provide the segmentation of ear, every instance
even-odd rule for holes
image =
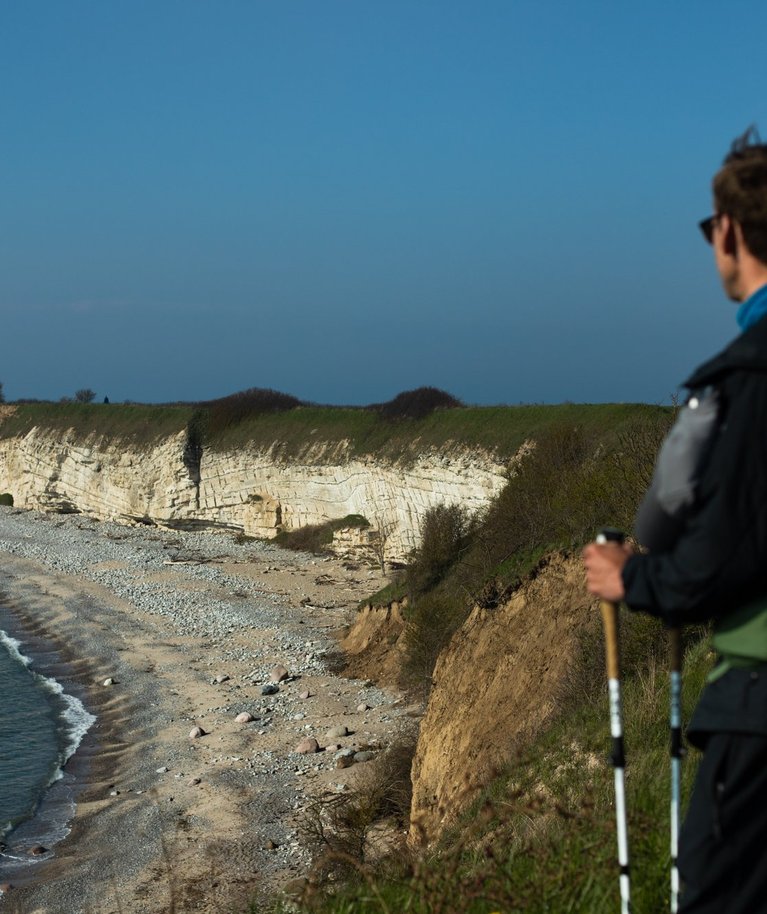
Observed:
[[[718,238],[722,252],[730,256],[737,258],[739,250],[743,244],[742,230],[739,224],[728,214],[723,214],[719,216],[718,225]]]

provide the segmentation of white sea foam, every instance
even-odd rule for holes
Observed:
[[[22,643],[0,630],[0,642],[14,659],[30,670],[35,679],[44,689],[57,696],[64,706],[62,712],[65,734],[65,743],[60,754],[58,767],[51,778],[50,784],[63,777],[63,767],[76,751],[82,740],[97,718],[89,712],[78,698],[65,692],[63,685],[53,678],[44,676],[31,668],[33,660],[21,652]]]

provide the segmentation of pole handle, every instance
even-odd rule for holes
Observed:
[[[620,660],[618,626],[618,603],[604,600],[599,603],[602,617],[605,639],[606,666],[608,679],[619,679],[620,673]],[[597,533],[596,542],[601,545],[612,543],[620,545],[625,541],[625,536],[619,529],[604,527]]]

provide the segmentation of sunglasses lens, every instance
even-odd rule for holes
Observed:
[[[711,216],[699,222],[699,227],[707,243],[711,244],[713,237],[713,229],[716,217],[715,216]]]

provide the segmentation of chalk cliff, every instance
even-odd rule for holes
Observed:
[[[298,457],[283,456],[277,443],[271,448],[245,446],[232,451],[204,450],[198,469],[184,460],[185,436],[184,432],[149,447],[93,436],[84,440],[36,427],[23,436],[0,439],[0,492],[11,492],[17,507],[77,511],[105,519],[152,522],[173,525],[197,523],[228,527],[254,536],[271,537],[280,529],[290,530],[355,514],[363,515],[384,539],[387,561],[402,561],[417,542],[420,523],[427,509],[435,505],[459,503],[472,512],[482,508],[502,489],[509,468],[489,452],[458,447],[428,451],[397,463],[368,456],[352,456],[348,445],[318,443]]]

